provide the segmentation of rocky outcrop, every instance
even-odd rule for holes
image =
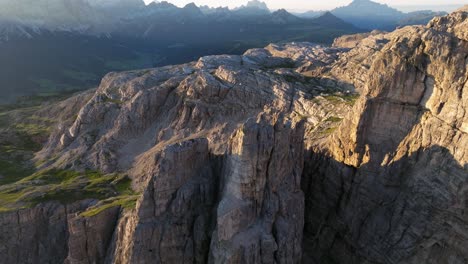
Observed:
[[[281,120],[270,125],[265,116],[261,116],[259,123],[251,118],[233,137],[223,177],[222,196],[217,209],[217,220],[216,227],[211,244],[211,263],[300,263],[302,254],[303,209],[302,211],[304,197],[300,185],[303,162],[303,123],[293,124],[288,121]]]
[[[376,36],[374,35],[382,34],[383,32],[379,30],[373,30],[375,31],[365,33],[349,35],[345,35],[337,38],[334,41],[332,45],[333,47],[342,48],[346,48],[351,49],[356,47],[365,39],[371,36]]]
[[[124,232],[122,236],[127,243],[117,243],[114,259],[111,263],[149,263],[157,259],[160,263],[206,263],[209,244],[210,231],[211,227],[210,223],[215,204],[217,185],[217,181],[210,163],[209,156],[208,143],[206,139],[196,139],[170,145],[159,155],[155,174],[149,181],[141,199],[133,213],[124,221],[119,224],[119,228]]]
[[[261,120],[250,119],[233,137],[229,152],[223,157],[210,157],[207,139],[195,139],[169,146],[158,156],[157,169],[147,186],[137,208],[119,223],[115,252],[112,263],[146,263],[157,260],[163,263],[254,263],[275,261],[279,263],[300,262],[303,224],[303,211],[294,205],[303,204],[303,196],[300,186],[300,178],[302,171],[303,123],[295,124],[281,120],[277,122],[264,120],[262,115]]]
[[[378,37],[381,41],[368,40],[349,53],[349,57],[362,58],[367,57],[367,75],[356,83],[356,88],[363,93],[353,110],[326,144],[309,149],[310,161],[306,165],[303,183],[307,195],[306,204],[305,252],[308,261],[319,263],[326,260],[342,263],[467,263],[468,256],[463,249],[466,245],[468,221],[465,215],[468,153],[468,135],[464,125],[467,121],[466,109],[468,101],[466,90],[468,45],[464,36],[467,13],[458,12],[447,17],[434,19],[427,27],[409,27]],[[340,69],[333,73],[339,77]]]
[[[38,156],[38,160],[51,156],[59,156],[56,165],[73,164],[79,159],[85,166],[95,168],[105,172],[130,171],[136,186],[140,187],[150,177],[149,173],[154,166],[154,156],[169,144],[199,137],[207,138],[210,142],[209,147],[214,154],[221,155],[226,152],[230,136],[249,118],[254,117],[266,109],[298,116],[309,117],[314,120],[314,126],[334,115],[341,116],[349,108],[344,101],[339,100],[332,104],[325,98],[320,96],[341,92],[339,88],[326,88],[317,81],[300,74],[311,69],[334,61],[341,55],[342,49],[325,49],[319,46],[303,43],[295,45],[272,45],[266,48],[247,51],[244,56],[210,56],[201,58],[198,62],[177,66],[171,66],[151,70],[108,74],[94,96],[81,110],[73,124],[58,131],[51,139],[43,151]],[[324,109],[323,105],[332,105],[333,109]]]
[[[33,208],[0,214],[0,249],[1,263],[62,263],[68,254],[67,242],[68,240],[68,219],[69,215],[85,210],[91,201],[85,201],[66,206],[58,203],[47,203]]]
[[[73,264],[90,263],[104,263],[108,252],[107,252],[113,236],[114,230],[120,211],[120,207],[116,206],[117,207],[112,207],[94,216],[84,217],[78,214],[68,217],[68,230],[69,234],[68,241],[68,255],[65,263]]]

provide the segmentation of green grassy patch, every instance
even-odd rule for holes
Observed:
[[[145,75],[151,73],[152,70],[148,69],[144,70],[141,70],[137,72],[138,76],[140,77]]]
[[[343,118],[332,116],[328,118],[324,121],[328,122],[332,122],[335,123],[340,122],[344,119]]]
[[[28,103],[13,105],[3,108],[3,112],[0,112],[0,185],[10,184],[30,175],[35,172],[34,164],[31,162],[34,152],[38,151],[42,148],[42,144],[46,141],[51,131],[55,121],[47,118],[34,115],[38,108],[30,105],[36,103],[33,101]]]
[[[80,173],[73,171],[54,169],[50,169],[52,170],[48,170],[36,173],[20,181],[23,182],[29,182],[34,181],[44,185],[49,184],[56,184],[65,183],[73,181],[79,176],[80,176]]]
[[[34,172],[34,169],[30,166],[28,166],[22,163],[22,161],[2,159],[0,157],[0,185],[8,184],[20,180]]]
[[[310,117],[305,115],[304,115],[298,112],[295,112],[295,113],[297,117],[298,118],[300,119],[298,120],[306,120]]]
[[[359,94],[350,94],[344,95],[339,93],[335,93],[337,94],[323,96],[325,99],[334,104],[345,103],[348,105],[353,106],[355,106],[354,105],[359,97]]]
[[[336,131],[338,127],[330,127],[321,132],[321,134],[322,136],[326,136],[331,134]]]
[[[90,208],[86,211],[82,213],[81,212],[81,216],[86,217],[91,217],[97,215],[102,212],[110,208],[114,207],[119,206],[126,209],[131,209],[135,207],[136,206],[136,202],[138,198],[138,195],[122,195],[124,196],[120,196],[109,199],[103,201],[97,205]]]
[[[25,194],[22,192],[10,192],[6,191],[4,192],[0,192],[0,213],[3,212],[11,211],[13,209],[7,206],[15,203]],[[17,208],[15,209],[20,209],[21,207]]]
[[[57,169],[51,169],[39,172],[7,185],[1,186],[0,191],[0,206],[5,212],[5,208],[16,209],[23,207],[30,207],[44,202],[53,201],[57,201],[66,204],[81,200],[88,199],[107,200],[116,197],[123,198],[112,202],[124,206],[129,205],[128,197],[136,195],[131,188],[131,181],[127,176],[118,174],[104,174],[100,172],[88,170],[83,172]]]
[[[0,105],[0,115],[8,115],[8,111],[16,110],[17,111],[19,110],[25,112],[29,112],[32,116],[34,111],[39,109],[39,107],[45,103],[51,103],[60,101],[66,99],[70,97],[79,90],[75,88],[76,89],[69,89],[65,91],[57,91],[53,87],[46,91],[42,91],[33,95],[20,97],[13,103]],[[44,83],[51,84],[46,82]]]
[[[54,124],[55,122],[56,121],[52,119],[47,117],[42,117],[35,115],[28,117],[28,121],[35,122],[40,122],[48,124]]]
[[[51,131],[51,127],[46,125],[41,124],[29,123],[17,123],[12,126],[18,131],[18,132],[32,136],[48,135]]]
[[[136,195],[131,188],[131,181],[127,176],[119,174],[105,174],[93,170],[80,171],[53,169],[38,171],[32,160],[35,152],[39,151],[51,132],[56,121],[44,116],[39,116],[37,112],[41,104],[57,100],[60,95],[48,95],[44,97],[38,96],[24,98],[16,104],[6,106],[0,110],[0,212],[15,210],[22,208],[29,208],[43,202],[56,201],[66,204],[85,199],[107,200],[116,197],[122,197],[112,203],[130,207],[131,202],[127,197]]]

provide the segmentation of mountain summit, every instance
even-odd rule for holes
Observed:
[[[234,9],[234,11],[242,12],[243,14],[250,15],[257,15],[267,14],[271,13],[266,3],[262,2],[258,0],[252,0],[247,3],[247,4]]]
[[[269,12],[269,9],[266,3],[258,0],[252,0],[248,2],[245,7],[250,8],[256,8],[264,10],[268,10]]]
[[[330,11],[336,16],[361,28],[372,29],[387,29],[393,27],[398,21],[404,17],[404,13],[401,12],[384,4],[377,3],[369,0],[355,0],[348,5],[349,6],[339,7]]]
[[[357,30],[353,25],[346,22],[329,12],[328,11],[313,20],[316,21],[314,22],[324,25],[328,25],[335,28],[344,28]]]

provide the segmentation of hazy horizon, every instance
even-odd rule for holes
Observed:
[[[373,1],[391,6],[405,12],[426,9],[431,9],[434,11],[451,11],[457,8],[457,6],[462,6],[468,4],[468,0],[464,1],[450,0],[412,0],[409,5],[407,0],[373,0]],[[283,8],[292,11],[326,10],[329,10],[338,7],[347,5],[353,1],[351,0],[337,0],[321,1],[299,0],[290,0],[286,2],[282,0],[264,0],[270,9],[275,10]],[[211,7],[224,7],[235,8],[246,4],[250,0],[165,0],[180,7],[193,2],[199,6],[203,5],[207,5]],[[155,1],[153,0],[143,0],[148,4]]]

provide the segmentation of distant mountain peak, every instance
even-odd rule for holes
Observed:
[[[350,4],[361,4],[366,3],[366,4],[370,3],[379,4],[370,0],[355,0]]]
[[[184,9],[199,9],[197,5],[193,2],[189,3],[184,6]]]
[[[266,3],[258,0],[252,0],[248,2],[245,7],[250,8],[258,8],[264,10],[269,10],[269,9]]]
[[[319,16],[320,17],[315,18],[315,21],[319,21],[323,23],[335,24],[336,23],[341,23],[345,24],[346,22],[329,11],[326,11],[326,12]]]
[[[293,15],[291,14],[286,10],[284,9],[280,9],[278,10],[274,12],[273,11],[273,15]]]
[[[272,13],[272,16],[277,17],[287,18],[289,19],[293,18],[294,19],[298,19],[298,17],[290,13],[285,9],[281,8],[283,9],[279,9]]]
[[[314,22],[323,25],[325,25],[338,28],[346,28],[352,30],[357,30],[353,25],[348,23],[336,16],[332,13],[328,11],[316,18],[314,18]]]
[[[369,0],[355,0],[348,5],[350,6],[380,6],[384,6],[388,7],[388,5]]]
[[[160,1],[162,2],[156,1],[151,2],[148,6],[155,6],[165,8],[178,8],[175,5],[166,1]]]
[[[364,10],[360,10],[365,12],[369,9],[373,8],[378,9],[384,9],[391,10],[395,12],[402,13],[396,9],[393,8],[385,4],[380,3],[369,0],[353,0],[349,5],[336,8],[331,11],[343,9],[360,8],[364,8]]]
[[[403,19],[406,15],[404,13],[387,5],[368,0],[355,0],[346,6],[335,8],[331,13],[347,22],[349,22],[360,28],[373,29],[385,29],[390,30],[396,26],[399,20]]]
[[[263,13],[270,12],[270,10],[265,2],[264,2],[257,0],[251,0],[246,4],[234,9],[235,10],[255,10],[259,11]]]
[[[234,9],[233,11],[240,12],[244,15],[249,15],[247,16],[256,15],[261,15],[270,14],[270,11],[268,7],[264,2],[257,0],[251,0],[246,4]]]
[[[288,12],[287,10],[283,9],[279,9],[271,14],[275,23],[281,24],[292,23],[298,22],[302,20],[302,19]]]
[[[318,17],[325,18],[331,18],[340,19],[334,15],[329,11],[327,11],[320,16]],[[365,1],[367,0],[363,0],[361,1]]]
[[[199,17],[204,15],[200,8],[194,3],[193,2],[184,6],[182,10],[183,10],[183,15],[184,17],[180,17],[183,19],[186,15],[188,17]]]

